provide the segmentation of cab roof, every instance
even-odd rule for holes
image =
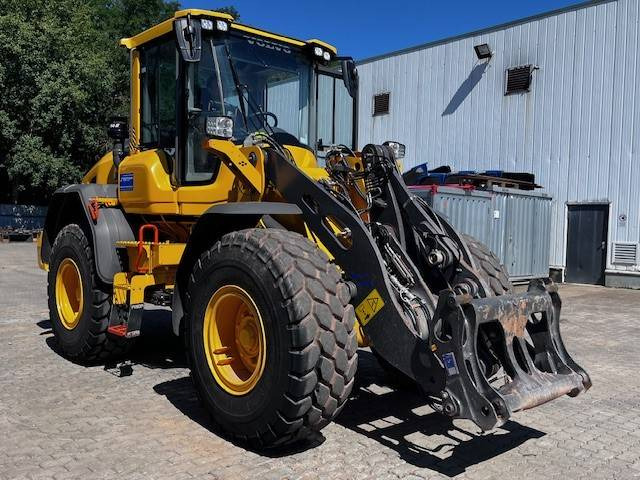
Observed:
[[[281,35],[234,22],[234,18],[230,15],[226,13],[199,9],[186,9],[175,12],[174,16],[132,37],[121,39],[120,44],[129,49],[134,49],[159,37],[173,30],[173,20],[187,16],[220,19],[228,21],[232,30],[250,33],[262,37],[279,41],[300,47],[307,45],[316,45],[321,46],[337,54],[337,49],[333,46],[325,42],[316,39],[312,39],[304,41]]]

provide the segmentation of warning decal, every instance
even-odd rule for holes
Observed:
[[[361,325],[364,326],[381,310],[384,305],[384,302],[376,289],[373,289],[368,295],[355,309],[357,317]]]

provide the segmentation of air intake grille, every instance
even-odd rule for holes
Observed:
[[[531,65],[527,65],[525,66],[517,67],[506,70],[506,82],[505,95],[521,92],[529,92],[531,87],[533,66]]]
[[[632,243],[622,243],[618,242],[613,244],[612,263],[616,264],[625,265],[636,265],[638,262],[638,244]]]
[[[390,93],[382,93],[374,95],[373,108],[373,116],[388,114],[389,112],[390,97]]]

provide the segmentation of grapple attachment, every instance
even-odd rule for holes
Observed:
[[[302,174],[284,155],[273,155],[266,165],[267,176],[284,198],[297,204],[309,230],[330,252],[352,286],[352,302],[364,334],[378,357],[399,373],[415,381],[432,400],[439,399],[444,413],[452,417],[470,419],[486,431],[503,423],[515,412],[531,408],[563,395],[576,395],[592,386],[588,374],[571,359],[563,344],[559,331],[560,299],[552,282],[532,281],[527,293],[492,296],[490,286],[473,258],[463,237],[427,204],[410,193],[398,171],[394,156],[388,146],[366,145],[359,156],[342,149],[327,154],[330,178],[321,184]]]
[[[555,284],[532,280],[526,293],[505,295],[474,300],[467,295],[456,296],[450,291],[441,292],[434,318],[436,327],[432,335],[432,349],[442,363],[447,375],[442,398],[443,413],[453,417],[470,419],[483,429],[487,430],[502,424],[515,412],[532,408],[564,395],[575,396],[592,386],[588,374],[573,361],[564,346],[559,329],[559,322],[561,302]]]

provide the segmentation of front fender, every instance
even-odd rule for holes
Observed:
[[[269,215],[301,215],[302,212],[298,206],[290,203],[268,202],[233,202],[210,207],[198,220],[193,229],[182,257],[177,271],[172,302],[172,321],[174,333],[179,336],[184,310],[184,292],[187,287],[189,275],[196,261],[202,253],[213,245],[225,234],[244,229],[256,227],[263,216]]]

